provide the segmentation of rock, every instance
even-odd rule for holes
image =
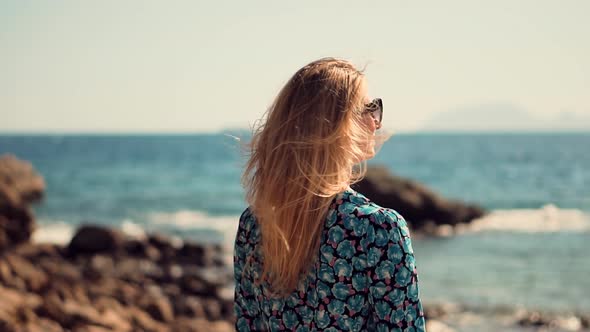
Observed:
[[[52,257],[40,260],[37,264],[41,268],[49,275],[53,278],[62,280],[66,282],[73,283],[79,282],[82,278],[82,274],[79,267],[71,263],[60,258]]]
[[[160,323],[153,319],[150,315],[145,312],[134,306],[130,306],[132,307],[127,308],[128,316],[136,331],[137,330],[149,332],[167,332],[171,330],[164,324]]]
[[[12,271],[13,276],[10,278],[19,278],[23,281],[26,288],[20,290],[27,290],[35,292],[40,290],[48,284],[48,277],[45,272],[21,257],[13,254],[8,254],[3,257]]]
[[[221,303],[215,299],[211,298],[208,298],[203,300],[206,315],[209,320],[220,320],[224,318],[224,311],[223,307]]]
[[[119,231],[105,227],[96,225],[84,225],[78,229],[68,246],[68,252],[73,255],[82,254],[91,254],[104,252],[113,254],[124,250],[125,237],[124,234]]]
[[[108,329],[100,326],[92,325],[85,325],[81,326],[77,326],[72,329],[72,332],[106,332],[113,331],[112,329]]]
[[[431,332],[455,332],[455,330],[447,325],[439,321],[433,319],[431,320],[427,320],[426,323],[426,331]]]
[[[119,259],[115,266],[114,273],[117,278],[138,283],[144,282],[146,278],[161,279],[164,273],[158,264],[146,259],[135,259],[127,257]]]
[[[582,328],[586,329],[590,329],[590,313],[586,313],[588,314],[581,314],[579,315],[580,319],[580,322],[582,326]]]
[[[35,309],[39,307],[42,303],[42,299],[37,294],[19,291],[8,288],[2,287],[0,284],[0,298],[3,301],[0,301],[0,316],[7,314],[13,318],[17,315],[17,311],[21,308],[26,308]]]
[[[33,168],[31,163],[26,161],[21,160],[10,154],[6,154],[1,156],[0,157],[0,184],[10,188],[17,200],[16,204],[29,204],[40,200],[43,196],[45,189],[45,183],[43,179]]]
[[[195,296],[188,296],[184,296],[177,299],[174,304],[174,308],[176,312],[180,315],[191,317],[203,318],[207,317],[203,303],[201,299]]]
[[[83,327],[88,325],[112,330],[121,327],[130,326],[112,315],[108,316],[100,312],[92,306],[78,302],[70,298],[66,298],[62,301],[56,293],[50,293],[44,299],[43,304],[38,312],[40,316],[45,316],[57,322],[63,327],[67,329],[74,329]]]
[[[110,308],[106,308],[100,311],[103,321],[109,327],[109,331],[115,330],[116,331],[131,331],[133,326],[128,322],[126,317],[125,317],[117,310],[115,310]]]
[[[153,261],[158,261],[161,257],[160,251],[154,246],[144,241],[137,239],[129,239],[125,244],[125,249],[128,255],[138,257],[147,258]]]
[[[30,204],[41,199],[45,188],[45,184],[43,178],[35,172],[32,165],[28,162],[17,159],[14,155],[2,155],[0,158],[0,250],[28,241],[35,227],[33,215],[29,207]]]
[[[16,247],[15,247],[13,252],[14,254],[29,260],[37,261],[41,258],[52,257],[60,257],[63,253],[59,246],[55,244],[47,243],[23,243]]]
[[[148,243],[159,251],[162,260],[168,260],[175,259],[177,251],[183,246],[183,240],[177,237],[170,237],[160,234],[155,233],[148,236]]]
[[[92,256],[91,255],[89,267],[88,265],[87,268],[91,269],[94,273],[103,277],[111,276],[114,274],[115,266],[113,259],[109,256],[102,254],[96,254]]]
[[[145,311],[149,314],[155,319],[159,321],[167,323],[171,322],[174,318],[174,314],[172,306],[170,302],[167,298],[162,296],[162,297],[155,298],[151,299],[145,307]]]
[[[177,256],[177,260],[184,263],[189,264],[193,264],[198,266],[205,267],[219,266],[219,262],[222,261],[223,251],[222,247],[218,245],[207,244],[185,243],[182,248],[178,251]]]
[[[159,235],[142,240],[126,238],[117,231],[98,226],[82,226],[67,247],[51,244],[21,243],[0,253],[0,331],[95,331],[233,331],[233,299],[228,288],[233,280],[231,267],[225,266],[216,266],[215,258],[223,254],[220,246],[185,243]]]
[[[184,291],[190,294],[198,296],[207,297],[214,297],[217,293],[215,288],[208,284],[197,276],[192,276],[188,275],[184,276],[180,279],[180,285]]]
[[[173,331],[184,332],[198,332],[202,331],[215,332],[225,332],[234,331],[234,325],[226,321],[208,321],[202,318],[195,318],[191,319],[183,318],[185,319],[180,319],[174,322]]]
[[[465,311],[459,304],[448,302],[442,302],[440,303],[434,303],[430,304],[424,308],[425,316],[427,320],[434,319],[439,319],[444,318],[450,314],[454,314]]]
[[[403,215],[413,229],[422,229],[433,223],[437,225],[455,225],[469,222],[484,215],[485,211],[481,207],[456,201],[448,200],[433,192],[422,184],[393,175],[384,167],[370,166],[364,179],[352,187],[362,193],[370,199],[381,206],[394,209]]]
[[[29,240],[35,228],[34,219],[33,215],[29,208],[25,206],[13,205],[6,205],[2,206],[2,188],[0,188],[0,251],[27,241]]]
[[[518,324],[522,326],[528,326],[526,327],[535,326],[548,326],[550,322],[548,318],[543,316],[540,312],[534,311],[528,313],[518,321]]]
[[[29,322],[24,328],[24,331],[31,332],[62,332],[64,331],[59,324],[51,320],[43,318],[37,318],[37,320],[33,322]]]

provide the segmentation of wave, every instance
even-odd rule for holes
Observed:
[[[104,226],[119,228],[122,232],[131,237],[142,239],[146,237],[146,232],[165,232],[172,229],[182,231],[212,230],[222,235],[225,243],[233,243],[238,224],[239,216],[212,216],[202,211],[188,210],[182,210],[174,212],[159,212],[149,213],[143,218],[143,222],[138,222],[129,218]],[[38,243],[45,243],[68,244],[80,223],[62,220],[44,219],[38,219],[37,226],[31,237],[32,241]]]
[[[552,204],[548,204],[536,209],[518,209],[494,210],[484,217],[475,220],[465,227],[463,231],[470,232],[495,231],[504,231],[534,233],[569,232],[586,232],[590,231],[590,213],[575,209],[567,209],[559,208]]]
[[[70,241],[73,235],[74,231],[74,225],[61,220],[40,220],[38,223],[36,228],[31,237],[31,240],[36,243],[52,243],[65,245]]]
[[[218,231],[224,234],[237,231],[239,216],[212,216],[202,211],[194,210],[181,210],[173,212],[158,212],[147,214],[147,221],[152,224],[159,225],[171,225],[183,230],[204,229],[209,229]]]
[[[503,209],[493,210],[485,216],[477,219],[463,227],[462,231],[469,232],[501,231],[535,233],[544,232],[590,232],[590,213],[581,210],[560,208],[550,203],[536,209]],[[225,241],[233,240],[238,224],[239,216],[212,216],[202,211],[188,210],[181,210],[176,212],[166,213],[153,213],[148,215],[148,221],[153,224],[160,225],[168,225],[185,230],[211,229],[223,233]]]
[[[450,233],[455,234],[494,231],[521,232],[529,233],[552,232],[590,232],[590,213],[575,209],[562,209],[550,203],[538,209],[516,209],[494,210],[484,217],[475,220],[470,224],[457,227],[457,231]],[[129,219],[125,219],[111,226],[118,227],[129,236],[137,238],[144,238],[147,232],[172,229],[187,231],[212,230],[219,233],[223,236],[223,244],[230,247],[233,243],[237,229],[239,215],[213,216],[198,210],[180,210],[173,212],[158,212],[148,213],[142,223]],[[77,223],[69,223],[63,220],[50,220],[42,219],[37,222],[38,226],[32,235],[32,241],[37,242],[47,242],[61,244],[68,244],[75,231]]]

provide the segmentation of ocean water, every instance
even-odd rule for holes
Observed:
[[[447,238],[415,238],[413,244],[420,276],[421,296],[425,302],[450,301],[481,307],[512,306],[561,311],[570,310],[590,312],[590,150],[590,133],[547,134],[530,133],[526,134],[405,134],[393,136],[370,163],[384,165],[397,174],[417,180],[445,196],[479,204],[490,211],[489,215],[475,222],[465,234]],[[240,177],[246,156],[234,136],[220,133],[187,135],[0,135],[0,153],[10,153],[27,160],[44,176],[47,186],[45,199],[34,208],[40,229],[33,235],[36,241],[67,242],[77,224],[89,222],[120,227],[130,233],[158,231],[188,239],[221,242],[231,247],[239,215],[246,206]],[[233,133],[246,141],[249,137],[242,133]]]

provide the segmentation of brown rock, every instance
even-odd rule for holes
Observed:
[[[210,285],[206,283],[201,279],[195,276],[190,276],[186,275],[188,276],[183,276],[180,280],[180,285],[184,291],[190,294],[200,296],[208,297],[212,297],[217,294],[216,289]]]
[[[98,298],[94,299],[93,304],[94,302],[94,306],[101,312],[103,312],[106,310],[113,310],[120,313],[124,310],[122,305],[118,301],[113,298],[106,296],[99,296]]]
[[[225,332],[234,331],[234,326],[226,321],[209,321],[205,319],[201,318],[182,318],[175,321],[173,327],[173,331],[184,332],[198,332],[202,331],[213,332]]]
[[[35,294],[22,292],[0,286],[0,331],[22,331],[22,326],[36,320],[36,316],[34,310],[40,306],[41,300],[39,296]]]
[[[2,206],[0,202],[0,250],[6,249],[24,242],[28,241],[35,227],[33,215],[29,208],[25,206],[8,205]],[[0,200],[2,199],[2,188],[0,188]]]
[[[185,295],[183,295],[179,286],[175,284],[165,284],[162,286],[162,290],[165,296],[172,299],[173,298],[179,298]]]
[[[143,257],[153,261],[158,261],[161,257],[160,251],[153,245],[149,244],[148,242],[137,239],[129,239],[125,244],[125,249],[128,255],[139,257]]]
[[[0,250],[28,241],[35,227],[33,215],[28,205],[37,201],[42,197],[45,187],[43,178],[35,172],[30,163],[18,159],[12,155],[2,155],[0,158]]]
[[[131,323],[127,320],[125,316],[117,310],[108,308],[101,311],[102,319],[105,325],[109,326],[110,330],[121,331],[131,331],[132,329]]]
[[[80,326],[77,326],[72,329],[72,332],[109,332],[113,331],[113,329],[107,328],[101,326],[93,325],[84,325]]]
[[[85,305],[71,299],[66,298],[66,299],[62,301],[55,295],[46,297],[41,312],[40,310],[41,315],[47,316],[56,321],[62,326],[69,329],[73,329],[83,326],[90,325],[109,329],[113,329],[122,324],[120,319],[115,319],[112,315],[106,319],[105,315],[89,305]]]
[[[28,204],[40,200],[43,196],[45,188],[45,183],[43,179],[33,168],[31,163],[17,158],[14,155],[7,154],[0,156],[0,183],[9,187],[16,194],[19,204]]]
[[[160,256],[160,260],[167,262],[171,260],[175,260],[177,256],[177,252],[183,245],[183,241],[176,237],[170,237],[160,234],[155,233],[148,236],[148,243],[159,251]]]
[[[24,243],[14,248],[13,253],[30,261],[38,261],[42,258],[61,258],[61,250],[59,246],[55,244],[47,243]]]
[[[36,294],[25,292],[20,291],[0,286],[0,299],[3,299],[0,302],[0,311],[11,315],[13,318],[16,317],[18,309],[21,308],[28,308],[35,309],[39,307],[42,303],[41,297]]]
[[[93,270],[94,273],[103,277],[113,276],[115,267],[112,257],[102,254],[96,254],[92,256],[91,255],[90,259],[90,263],[88,268]]]
[[[49,279],[45,272],[21,257],[13,254],[8,254],[4,256],[4,258],[10,267],[14,276],[23,280],[27,289],[31,291],[35,292],[40,290],[47,285]]]
[[[145,307],[145,311],[149,314],[155,319],[162,322],[171,322],[174,318],[174,314],[172,306],[170,302],[167,298],[162,296],[163,297],[153,298]]]
[[[204,299],[203,301],[205,309],[205,312],[209,320],[220,320],[224,318],[223,311],[223,307],[221,303],[216,299],[208,298],[210,299]]]
[[[28,322],[23,328],[24,331],[31,332],[62,332],[64,331],[59,324],[51,320],[44,318],[37,318],[37,320],[32,322]]]
[[[11,279],[13,278],[11,269],[9,265],[4,259],[0,259],[0,282],[1,282],[5,284],[9,284]]]
[[[78,266],[75,265],[68,261],[64,260],[60,258],[55,258],[53,257],[44,259],[38,262],[38,266],[54,279],[59,279],[71,283],[79,282],[82,278],[82,274]]]
[[[205,308],[201,299],[195,296],[189,296],[185,296],[177,298],[174,304],[175,310],[178,314],[184,316],[200,318],[206,318]]]
[[[145,312],[134,306],[132,306],[127,309],[129,319],[134,327],[135,330],[150,332],[167,332],[171,330],[165,325],[154,320],[150,315]]]

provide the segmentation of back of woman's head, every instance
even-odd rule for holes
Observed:
[[[284,296],[295,289],[302,273],[306,272],[314,261],[324,220],[333,196],[364,175],[365,166],[358,163],[370,157],[367,150],[372,133],[363,123],[362,113],[366,100],[366,87],[364,75],[347,61],[330,58],[325,58],[313,62],[300,69],[285,85],[269,109],[265,120],[255,132],[251,144],[251,153],[243,178],[248,202],[260,226],[262,238],[261,243],[264,266],[262,278],[270,283],[274,292]]]

